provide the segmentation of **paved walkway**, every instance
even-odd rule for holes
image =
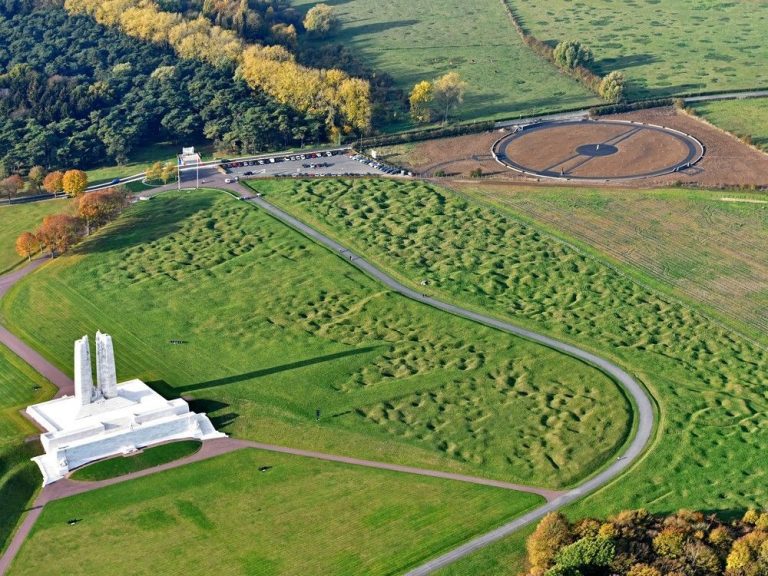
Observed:
[[[0,558],[0,575],[5,574],[42,512],[43,507],[49,502],[168,470],[245,448],[253,448],[340,463],[489,486],[510,490],[533,493],[552,501],[562,496],[563,492],[472,476],[374,461],[231,438],[222,438],[204,442],[199,451],[185,458],[147,469],[103,481],[86,482],[64,479],[53,483],[43,488],[16,531],[4,554]],[[2,326],[0,326],[0,343],[4,344],[35,368],[58,388],[57,397],[75,394],[72,380]],[[23,268],[0,277],[0,299],[17,282],[44,264],[48,259],[41,259],[32,262]]]

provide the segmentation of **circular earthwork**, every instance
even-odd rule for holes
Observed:
[[[653,177],[689,169],[704,156],[704,147],[697,139],[683,132],[666,127],[636,122],[615,120],[577,120],[539,123],[519,128],[498,140],[493,147],[493,153],[498,162],[518,172],[535,177],[562,180],[627,180]]]

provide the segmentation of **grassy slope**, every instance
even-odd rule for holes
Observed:
[[[199,398],[195,407],[213,414],[213,423],[231,433],[264,441],[549,485],[569,484],[607,459],[626,437],[628,405],[613,383],[594,369],[536,345],[430,309],[391,294],[335,256],[309,242],[254,208],[220,193],[168,194],[134,206],[125,216],[83,245],[82,252],[55,261],[16,286],[3,302],[2,311],[9,326],[66,371],[71,370],[71,341],[100,327],[115,338],[119,378],[141,377],[169,396],[182,394]],[[172,338],[186,341],[184,345],[170,345]]]
[[[749,136],[753,144],[768,152],[768,98],[697,103],[691,106],[697,114],[713,124],[740,137]]]
[[[657,97],[705,91],[737,90],[768,86],[768,46],[764,41],[764,31],[768,21],[768,4],[757,1],[734,2],[727,0],[701,2],[697,0],[637,0],[629,2],[615,2],[611,0],[583,0],[577,3],[566,0],[548,0],[544,8],[540,3],[508,0],[522,18],[526,28],[543,41],[580,40],[592,48],[597,63],[604,73],[614,70],[622,70],[630,81],[629,98]]]
[[[768,408],[764,376],[768,367],[768,352],[700,315],[639,285],[612,268],[515,219],[509,209],[489,210],[448,192],[418,182],[398,183],[371,180],[348,182],[277,181],[257,185],[269,198],[305,219],[314,220],[353,247],[408,279],[429,278],[432,291],[588,346],[618,360],[645,381],[660,403],[660,430],[655,446],[640,464],[622,480],[584,500],[577,512],[599,515],[629,507],[644,506],[663,513],[681,507],[728,511],[761,505],[768,496],[762,451],[768,437],[762,416]]]
[[[758,339],[764,338],[768,329],[768,262],[765,257],[765,247],[768,240],[768,204],[722,202],[723,192],[673,190],[610,190],[604,189],[523,187],[499,185],[465,185],[461,189],[481,200],[500,204],[556,234],[561,233],[577,240],[586,248],[607,255],[643,281],[712,308],[721,318]]]
[[[0,206],[0,274],[18,265],[23,259],[16,254],[15,245],[16,238],[24,231],[34,232],[39,226],[44,216],[55,213],[65,212],[70,209],[71,201],[64,199],[52,200],[32,203]]]
[[[36,432],[35,427],[19,413],[22,408],[30,404],[42,401],[52,396],[54,389],[49,383],[6,348],[0,345],[0,504],[0,551],[4,549],[19,517],[39,487],[40,477],[35,464],[28,459],[42,450],[36,443],[24,443],[24,438]]]
[[[159,574],[389,574],[396,573],[479,532],[487,530],[543,501],[537,496],[460,483],[406,475],[253,450],[242,451],[48,504],[11,570],[12,575]],[[100,553],[75,554],[85,542]],[[66,525],[70,517],[83,520],[75,526]],[[263,474],[257,469],[264,464],[273,468]],[[140,542],[140,553],[126,542]]]
[[[498,0],[478,0],[469,4],[460,0],[431,0],[427,2],[356,0],[352,2],[332,3],[343,21],[342,31],[330,41],[349,47],[373,68],[391,74],[399,88],[408,91],[420,80],[431,80],[451,71],[457,71],[469,84],[466,100],[458,114],[464,119],[506,117],[590,105],[598,100],[577,82],[560,74],[555,68],[533,54],[520,40]],[[306,10],[316,3],[304,0],[292,3],[299,9]]]
[[[79,469],[73,473],[71,477],[76,480],[87,481],[97,481],[116,477],[161,465],[176,460],[186,457],[198,451],[202,444],[196,440],[184,440],[147,448],[135,454],[123,456],[118,456],[104,460],[98,461]]]

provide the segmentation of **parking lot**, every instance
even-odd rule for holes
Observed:
[[[400,170],[359,155],[351,155],[351,151],[325,151],[285,156],[281,155],[254,159],[239,160],[222,164],[222,168],[226,171],[227,175],[242,177],[275,176],[333,176],[356,175],[406,175]]]

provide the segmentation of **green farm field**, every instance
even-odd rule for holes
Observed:
[[[364,468],[248,449],[47,504],[11,569],[10,575],[114,575],[301,574],[395,574],[461,542],[474,534],[488,530],[544,502],[539,496],[463,483]],[[72,554],[87,541],[95,553]],[[68,518],[82,519],[76,526],[68,526]],[[126,542],[140,542],[141,553]],[[265,473],[258,470],[261,466],[271,466]]]
[[[548,0],[545,4],[518,0],[506,0],[515,10],[526,29],[539,39],[546,42],[556,42],[566,39],[578,39],[594,51],[596,65],[603,74],[615,70],[623,71],[629,82],[627,89],[630,99],[668,96],[713,91],[737,90],[768,87],[768,46],[764,41],[764,31],[768,23],[768,3],[751,0],[736,2],[725,0],[635,0],[628,2],[615,2],[611,0],[585,0],[575,3],[568,0]]]
[[[696,114],[714,125],[727,131],[741,138],[749,137],[752,144],[768,152],[768,98],[693,103],[691,107]]]
[[[71,341],[84,334],[104,329],[114,336],[119,380],[140,377],[165,395],[194,397],[193,408],[211,413],[214,424],[228,433],[267,442],[556,487],[571,484],[603,465],[629,436],[629,403],[613,382],[595,369],[533,343],[424,307],[385,290],[338,257],[317,246],[255,208],[220,192],[168,193],[137,204],[71,254],[46,265],[14,287],[1,304],[5,324],[68,373],[71,369]]]
[[[282,180],[253,184],[266,198],[325,231],[411,284],[427,278],[428,292],[552,334],[590,348],[619,362],[643,381],[659,402],[659,427],[656,440],[646,456],[620,480],[577,503],[573,513],[599,515],[639,506],[662,512],[685,508],[735,513],[751,506],[760,507],[768,498],[763,448],[768,438],[764,414],[768,411],[765,377],[768,361],[766,349],[709,319],[697,311],[640,284],[593,255],[582,251],[521,220],[508,206],[490,207],[426,183],[379,180],[296,181]]]
[[[469,85],[464,103],[458,111],[459,120],[502,118],[541,113],[566,108],[584,107],[598,103],[599,99],[576,81],[562,74],[552,65],[537,56],[522,43],[498,0],[478,0],[469,4],[460,0],[417,2],[402,0],[379,2],[375,0],[354,0],[347,2],[329,2],[341,17],[342,29],[329,42],[343,44],[375,70],[385,72],[392,76],[397,86],[408,93],[418,81],[434,79],[448,72],[457,71]],[[292,4],[305,12],[317,2],[297,0]]]
[[[6,272],[25,260],[16,253],[15,246],[16,238],[24,231],[34,232],[39,226],[44,216],[51,214],[66,212],[71,209],[71,201],[64,199],[58,199],[38,202],[0,206],[0,274]]]
[[[561,234],[570,241],[577,240],[580,247],[608,257],[639,280],[706,307],[719,318],[756,339],[768,344],[768,257],[768,197],[758,194],[673,189],[651,190],[525,187],[490,185],[462,185],[462,191],[482,201],[503,206],[554,234]],[[722,201],[724,197],[745,200],[744,202]]]

